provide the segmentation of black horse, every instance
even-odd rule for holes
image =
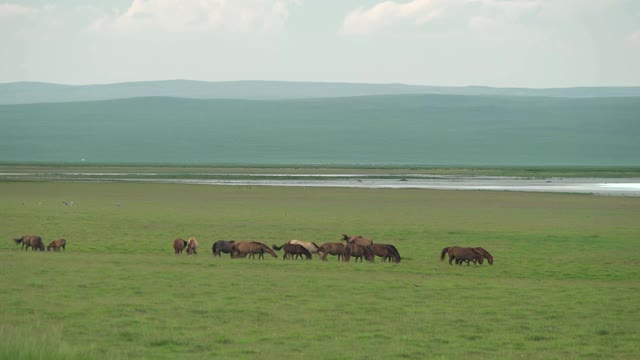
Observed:
[[[232,245],[233,245],[235,241],[233,240],[220,240],[215,242],[212,246],[212,252],[214,256],[221,256],[221,252],[227,253],[231,255],[232,251]]]

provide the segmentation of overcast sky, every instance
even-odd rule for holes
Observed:
[[[0,0],[0,82],[39,81],[72,84],[85,84],[148,80],[183,79],[214,81],[241,80],[267,80],[419,84],[424,85],[478,85],[510,87],[628,86],[640,86],[640,0],[213,0],[112,0],[108,1],[54,0],[42,1]]]

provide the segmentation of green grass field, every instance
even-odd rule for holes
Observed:
[[[100,183],[0,182],[0,290],[0,359],[165,358],[338,359],[511,358],[544,359],[580,358],[637,359],[640,340],[640,198],[474,191],[389,190]],[[285,261],[268,257],[264,260],[213,258],[210,245],[217,239],[255,240],[278,245],[292,239],[322,242],[338,241],[342,233],[363,235],[381,243],[394,243],[403,257],[402,263],[339,263],[335,260]],[[452,266],[439,261],[440,249],[449,245],[482,246],[495,256],[494,266]],[[66,253],[23,252],[11,239],[27,233],[41,234],[46,244],[60,237],[68,240]],[[201,245],[198,256],[173,255],[173,238],[197,236]]]

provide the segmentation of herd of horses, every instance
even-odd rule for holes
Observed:
[[[316,254],[322,261],[327,261],[327,255],[337,256],[338,261],[349,262],[352,256],[356,262],[365,260],[373,263],[376,257],[380,257],[383,263],[387,261],[397,263],[401,262],[401,257],[396,247],[391,244],[378,244],[367,238],[360,236],[353,236],[342,234],[342,242],[328,242],[319,246],[314,242],[309,242],[297,240],[292,240],[279,246],[275,244],[270,247],[263,243],[255,241],[245,241],[223,240],[216,241],[212,246],[212,252],[214,256],[221,256],[222,253],[229,254],[231,258],[255,258],[257,254],[259,259],[264,259],[265,252],[277,259],[278,255],[275,251],[284,250],[283,260],[312,259],[312,255]],[[492,266],[494,257],[482,247],[464,247],[452,246],[442,249],[440,258],[443,262],[448,254],[450,266],[454,261],[458,265],[465,263],[483,264],[485,258]],[[175,254],[181,254],[184,250],[189,255],[195,255],[199,246],[198,241],[195,237],[191,237],[188,241],[181,238],[174,239],[173,244]],[[14,240],[16,244],[22,244],[22,249],[27,251],[30,247],[34,250],[44,251],[45,247],[41,237],[37,235],[26,235]],[[66,239],[59,239],[53,241],[46,247],[47,251],[66,251]]]
[[[219,240],[213,243],[211,250],[214,256],[222,256],[222,253],[229,254],[231,258],[255,258],[257,254],[259,259],[264,259],[264,253],[268,254],[277,259],[278,255],[274,250],[278,251],[283,250],[283,260],[312,259],[312,255],[316,254],[322,261],[327,261],[328,255],[337,256],[338,261],[349,262],[352,256],[356,262],[363,262],[363,259],[373,263],[376,257],[380,257],[383,263],[387,261],[397,263],[401,262],[401,257],[396,247],[391,244],[378,244],[367,238],[360,236],[353,236],[342,234],[342,242],[328,242],[319,246],[314,242],[309,242],[297,240],[291,240],[279,246],[275,244],[270,247],[262,242],[252,241]],[[441,253],[441,262],[448,255],[450,266],[454,260],[459,265],[465,263],[483,264],[484,258],[493,265],[493,256],[482,247],[466,248],[454,246],[444,248]],[[192,237],[187,241],[181,238],[175,239],[173,243],[175,254],[181,254],[185,248],[188,254],[197,254],[198,241]]]
[[[33,250],[37,250],[44,251],[45,247],[43,241],[41,237],[37,235],[25,235],[20,238],[14,240],[16,244],[22,244],[22,250],[28,250],[30,246]],[[62,247],[62,251],[66,251],[66,239],[59,239],[53,241],[46,247],[47,251],[52,251],[59,252]]]

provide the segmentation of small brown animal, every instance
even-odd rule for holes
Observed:
[[[61,247],[65,252],[66,250],[66,240],[64,239],[59,239],[51,242],[47,247],[47,251],[49,251],[52,249],[57,252],[59,252]]]
[[[175,254],[181,254],[183,250],[187,247],[187,241],[181,238],[176,238],[173,243],[173,246]]]

